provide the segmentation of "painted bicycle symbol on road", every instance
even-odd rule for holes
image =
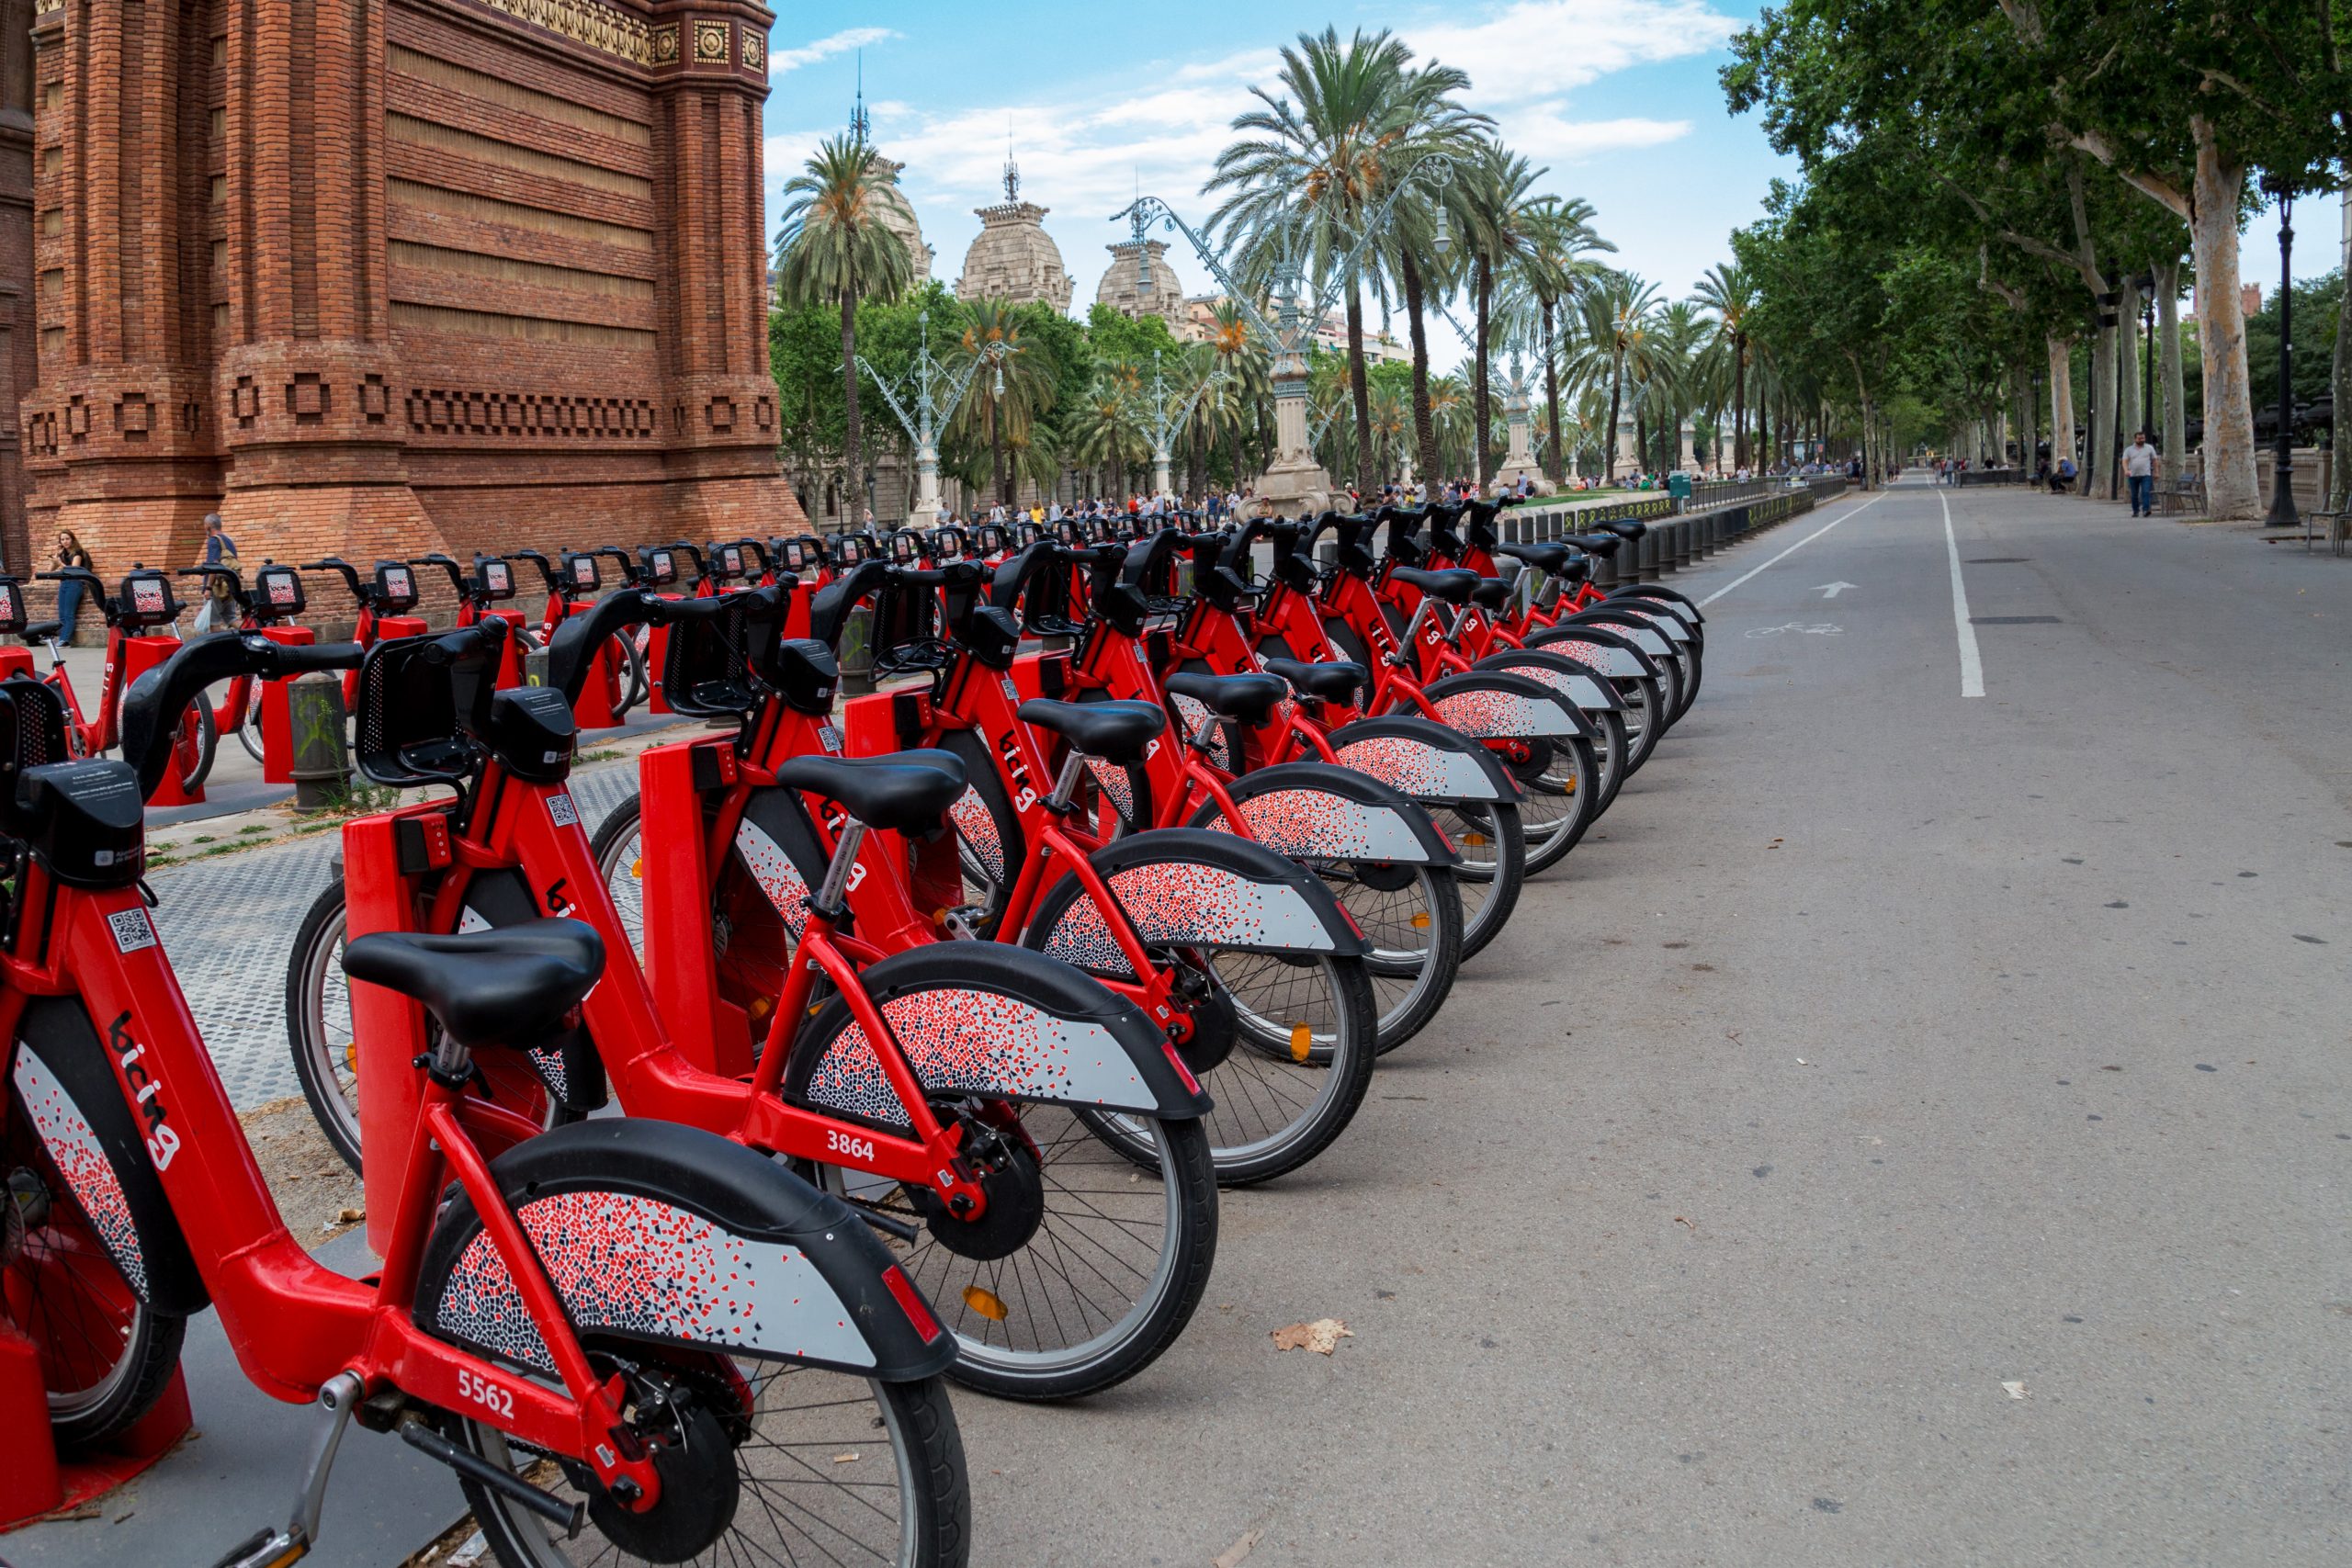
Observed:
[[[1749,628],[1744,636],[1754,638],[1787,634],[1797,634],[1820,636],[1841,635],[1842,629],[1838,625],[1827,623],[1800,623],[1792,622],[1778,626]]]

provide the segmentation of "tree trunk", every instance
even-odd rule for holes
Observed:
[[[1848,357],[1855,374],[1860,406],[1862,438],[1860,448],[1861,488],[1866,491],[1874,488],[1869,436],[1872,421],[1873,406],[1859,357],[1849,351]]]
[[[1733,427],[1735,434],[1734,468],[1746,468],[1749,457],[1746,429],[1745,374],[1747,357],[1746,335],[1744,332],[1734,335],[1735,368]]]
[[[1546,474],[1555,488],[1565,481],[1566,462],[1562,444],[1554,320],[1555,302],[1548,299],[1543,302],[1542,316],[1549,444]],[[2340,334],[2338,353],[2339,366],[2343,358],[2343,338]]]
[[[2331,380],[2335,422],[2333,469],[2329,510],[2342,511],[2352,507],[2352,273],[2347,275],[2340,298]],[[2352,177],[2347,178],[2343,196],[2346,232],[2352,233]],[[2177,364],[2169,373],[2177,376]]]
[[[2052,336],[2046,339],[2050,367],[2051,393],[2052,462],[2054,469],[2060,458],[2075,456],[2075,412],[2071,371],[2073,340]]]
[[[991,451],[992,496],[998,504],[1010,504],[1011,498],[1001,427],[1001,406],[1000,400],[992,399],[989,407],[989,434]]]
[[[2185,426],[2185,380],[2177,308],[2180,264],[2177,258],[2154,269],[2156,281],[2158,376],[2163,401],[2163,473],[2168,481],[2187,472],[2188,457]]]
[[[1637,472],[1645,472],[1649,469],[1653,454],[1648,446],[1649,434],[1645,412],[1638,400],[1633,415],[1635,439],[1635,465]]]
[[[1475,273],[1476,348],[1473,371],[1474,427],[1476,433],[1476,476],[1483,492],[1493,476],[1490,423],[1491,418],[1488,366],[1488,343],[1492,275],[1487,260],[1482,254],[1476,261]]]
[[[1623,374],[1623,355],[1621,350],[1612,359],[1612,374],[1608,423],[1600,438],[1602,456],[1602,476],[1604,482],[1613,482],[1616,477],[1617,449],[1617,433],[1621,412]]]
[[[2214,143],[2211,127],[2200,115],[2190,117],[2197,152],[2191,229],[2195,301],[2202,367],[2202,450],[2208,516],[2249,520],[2264,515],[2254,440],[2249,374],[2240,298],[2238,208],[2245,183],[2245,168],[2225,164]]]
[[[2092,412],[2084,466],[2085,494],[2094,499],[2112,499],[2115,492],[2112,481],[2115,458],[2114,439],[2117,429],[2116,355],[2115,328],[2108,323],[2110,314],[2101,310],[2092,348],[2091,386]]]
[[[841,301],[841,334],[845,396],[843,510],[844,527],[854,529],[862,525],[859,499],[863,494],[862,471],[862,447],[855,342],[856,288],[854,269],[845,286]]]
[[[1346,318],[1351,391],[1355,420],[1356,470],[1355,484],[1361,493],[1374,491],[1372,439],[1369,416],[1368,388],[1363,344],[1363,316],[1359,285],[1351,278],[1348,290]]]
[[[2143,398],[2139,347],[2141,295],[2133,282],[2128,276],[2119,282],[2118,325],[2118,434],[2122,444],[2128,444],[2132,434],[2148,423],[2141,405]],[[2123,489],[2119,479],[2117,489]]]
[[[1433,485],[1440,471],[1435,431],[1429,392],[1429,362],[1424,319],[1424,286],[1420,274],[1408,251],[1401,255],[1400,274],[1407,306],[1411,353],[1411,409],[1418,479],[1424,487]],[[1434,493],[1425,488],[1423,494]]]

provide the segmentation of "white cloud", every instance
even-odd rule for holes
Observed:
[[[770,58],[770,78],[831,57],[900,36],[892,28],[877,27],[864,27],[842,30],[798,47],[772,51]]]
[[[905,186],[937,254],[935,275],[952,284],[978,223],[970,209],[999,200],[1008,139],[1022,173],[1023,196],[1053,209],[1046,222],[1078,286],[1073,307],[1082,315],[1108,258],[1102,247],[1125,236],[1126,227],[1107,220],[1140,191],[1162,197],[1197,224],[1215,204],[1199,193],[1237,116],[1253,107],[1251,85],[1272,85],[1290,29],[1272,33],[1266,45],[1159,62],[1128,74],[1135,89],[1125,96],[1009,94],[1001,102],[958,96],[941,107],[887,99],[870,105],[876,145],[905,166]],[[1554,175],[1544,188],[1575,190],[1567,166],[1600,155],[1658,147],[1691,134],[1690,118],[1575,117],[1571,96],[1613,73],[1703,56],[1719,51],[1740,24],[1702,0],[1490,0],[1402,19],[1395,28],[1420,55],[1465,70],[1474,81],[1464,101],[1494,117],[1503,141]],[[771,135],[766,145],[770,211],[775,210],[775,188],[836,126]],[[888,35],[888,28],[856,28],[775,57],[797,63]],[[1170,258],[1189,289],[1207,288],[1210,277],[1173,234]],[[1696,92],[1679,85],[1658,107],[1720,102],[1710,73]]]

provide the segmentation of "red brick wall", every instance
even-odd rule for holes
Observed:
[[[35,329],[13,339],[38,382],[19,381],[27,518],[39,538],[73,525],[106,573],[195,558],[203,513],[220,510],[248,562],[576,546],[799,529],[798,509],[776,472],[775,394],[766,359],[760,125],[770,12],[744,0],[32,0],[30,207],[8,205],[11,143],[0,127],[0,279],[20,276]],[[0,531],[8,523],[9,471],[0,465]]]

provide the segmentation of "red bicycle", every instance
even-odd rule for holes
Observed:
[[[171,764],[163,722],[219,680],[348,667],[356,646],[288,647],[250,633],[222,633],[195,641],[134,686],[125,706],[124,762],[63,761],[63,709],[49,687],[19,679],[0,687],[0,843],[12,885],[0,987],[8,1089],[0,1146],[9,1201],[0,1261],[7,1314],[40,1346],[54,1435],[67,1449],[96,1443],[138,1418],[170,1382],[188,1314],[212,1305],[250,1381],[275,1399],[318,1405],[318,1433],[287,1525],[264,1529],[223,1559],[243,1568],[293,1562],[319,1538],[326,1475],[349,1424],[390,1433],[453,1470],[498,1560],[523,1568],[606,1551],[664,1562],[712,1552],[728,1562],[868,1555],[888,1562],[963,1563],[969,1524],[960,1443],[938,1376],[952,1351],[928,1305],[849,1209],[751,1151],[687,1127],[609,1119],[549,1133],[468,1090],[481,1058],[563,1040],[600,974],[602,942],[577,920],[467,936],[381,935],[350,944],[350,973],[398,1010],[432,1012],[431,1049],[402,1064],[418,1111],[400,1149],[385,1151],[380,1270],[354,1280],[315,1262],[283,1224],[189,1012],[141,897],[142,797]],[[872,1454],[858,1472],[799,1461],[810,1450]]]
[[[1160,1028],[1162,1045],[1216,1091],[1204,1122],[1217,1179],[1227,1185],[1261,1180],[1298,1168],[1335,1140],[1361,1104],[1373,1070],[1376,1021],[1363,938],[1318,877],[1284,857],[1234,834],[1180,828],[1129,834],[1107,843],[1085,832],[1079,792],[1091,763],[1122,768],[1162,743],[1166,713],[1148,705],[1022,700],[1012,677],[1020,633],[1005,609],[983,602],[974,562],[915,574],[913,604],[944,589],[953,640],[932,644],[936,686],[856,700],[834,724],[835,659],[825,640],[782,637],[784,584],[739,598],[735,616],[672,640],[671,697],[738,720],[737,739],[653,749],[640,757],[640,796],[616,807],[594,838],[601,870],[625,919],[640,919],[648,963],[666,1011],[682,1020],[707,1015],[721,1039],[767,1017],[791,963],[802,892],[826,866],[832,828],[777,781],[796,756],[896,750],[961,767],[952,834],[882,835],[866,845],[876,872],[851,886],[860,936],[880,949],[922,948],[965,932],[1017,943],[1071,961],[1132,1001]],[[815,595],[808,618],[829,638],[853,605],[899,570],[867,561]],[[1148,1151],[1131,1118],[1103,1118],[1092,1129],[1137,1160]],[[643,821],[702,822],[701,834],[643,835]]]
[[[118,593],[109,597],[96,574],[83,568],[35,573],[40,581],[79,581],[101,612],[107,629],[104,671],[96,713],[85,716],[65,664],[62,624],[51,620],[21,627],[23,637],[47,644],[51,666],[42,681],[59,695],[65,718],[65,754],[76,758],[101,756],[115,748],[121,735],[121,709],[133,662],[162,660],[177,639],[175,622],[183,610],[164,572],[139,567],[123,579]],[[195,700],[180,717],[173,737],[174,769],[181,792],[192,795],[208,776],[216,754],[218,732],[209,704]]]
[[[321,1126],[371,1189],[391,1171],[373,1151],[400,1145],[414,1115],[404,1061],[428,1045],[415,1019],[341,985],[336,955],[351,933],[375,931],[460,931],[564,914],[587,921],[606,942],[610,961],[567,1048],[511,1055],[487,1076],[498,1102],[539,1126],[592,1114],[612,1095],[628,1113],[683,1122],[797,1162],[882,1229],[956,1337],[958,1379],[1013,1398],[1069,1397],[1113,1384],[1149,1365],[1190,1320],[1215,1256],[1216,1191],[1202,1115],[1209,1105],[1146,1016],[1060,962],[992,943],[940,944],[880,957],[843,931],[807,949],[824,982],[815,1011],[783,996],[810,974],[780,975],[763,1007],[720,1027],[706,993],[692,1011],[650,990],[568,789],[575,739],[570,700],[604,643],[647,617],[680,631],[729,613],[737,599],[668,600],[625,589],[560,629],[546,685],[493,689],[503,622],[377,648],[362,675],[358,762],[370,780],[397,787],[443,784],[458,794],[348,823],[343,883],[323,889],[297,932],[286,995],[293,1063]],[[853,822],[894,834],[933,827],[964,785],[933,769],[830,764],[803,779],[844,822],[840,842],[799,886],[799,897],[865,866]],[[1093,1136],[1089,1119],[1115,1116],[1148,1151],[1150,1180]],[[715,933],[706,914],[697,939],[707,954]],[[816,917],[792,903],[796,928]]]

